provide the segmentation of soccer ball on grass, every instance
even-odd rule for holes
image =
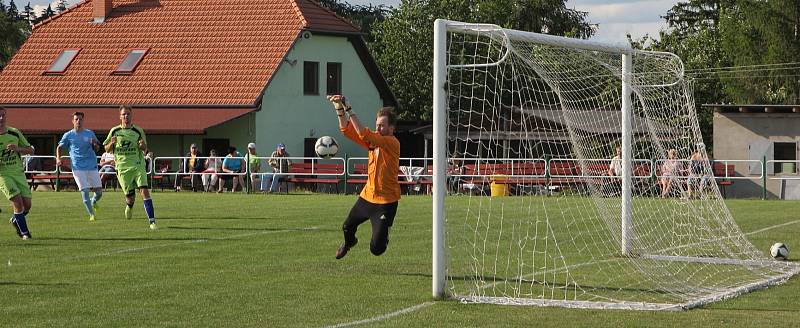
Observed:
[[[771,246],[770,251],[771,256],[776,259],[779,260],[785,260],[787,259],[789,254],[789,250],[787,246],[785,244],[781,243],[775,243],[775,244]]]

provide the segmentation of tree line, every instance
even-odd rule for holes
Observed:
[[[749,0],[690,0],[678,3],[662,16],[669,27],[658,35],[629,40],[634,47],[675,53],[684,61],[687,76],[694,80],[696,104],[721,103],[797,104],[800,100],[800,0],[753,1]],[[400,118],[406,120],[430,120],[432,116],[432,63],[433,23],[436,18],[495,24],[507,28],[585,39],[591,37],[599,26],[587,20],[587,12],[567,8],[564,0],[402,0],[396,8],[383,5],[354,5],[338,0],[319,0],[321,4],[360,27],[371,51],[398,100]],[[31,26],[67,9],[67,0],[60,0],[54,11],[50,6],[40,13],[34,13],[29,3],[20,11],[13,0],[6,5],[4,0],[0,0],[0,70],[31,33]],[[701,111],[700,122],[704,135],[711,137],[711,112]]]
[[[55,10],[49,5],[39,13],[36,13],[29,2],[20,10],[14,0],[12,0],[6,5],[5,0],[0,0],[0,70],[2,70],[14,54],[24,42],[30,34],[32,26],[57,14],[67,10],[67,0],[59,0]]]

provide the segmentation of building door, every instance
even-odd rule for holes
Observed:
[[[314,149],[315,144],[317,139],[315,138],[305,138],[304,141],[304,151],[303,156],[307,158],[303,161],[307,163],[309,163],[313,161],[309,158],[312,158],[317,156]]]
[[[211,149],[216,150],[217,156],[225,156],[228,152],[228,148],[230,147],[230,143],[229,139],[213,139],[207,138],[203,140],[202,147],[201,151],[204,156],[208,156]]]

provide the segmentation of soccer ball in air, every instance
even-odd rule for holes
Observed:
[[[337,154],[338,150],[338,144],[334,138],[329,136],[323,136],[318,139],[315,144],[314,148],[317,155],[322,158],[329,158],[333,157]]]
[[[775,244],[771,246],[770,251],[771,256],[776,259],[779,260],[783,260],[787,259],[789,254],[789,250],[787,246],[785,244],[781,243],[775,243]]]

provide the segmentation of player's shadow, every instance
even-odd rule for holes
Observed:
[[[217,221],[222,220],[256,220],[263,221],[271,218],[259,217],[252,217],[248,218],[236,217],[194,217],[188,216],[186,217],[159,217],[159,220],[171,220],[169,221],[176,220],[213,220]]]
[[[59,286],[68,286],[72,284],[67,283],[24,283],[12,281],[0,281],[0,286],[46,286],[50,287]]]
[[[170,229],[187,230],[214,230],[237,231],[266,231],[264,232],[272,231],[279,232],[284,231],[288,232],[291,231],[302,232],[325,231],[339,231],[335,229],[303,228],[248,228],[226,227],[194,227],[172,226],[166,226]]]
[[[70,237],[47,237],[45,238],[37,238],[40,240],[48,240],[71,241],[192,241],[199,239],[195,237],[185,237],[163,238],[152,238],[134,237],[102,238]]]

